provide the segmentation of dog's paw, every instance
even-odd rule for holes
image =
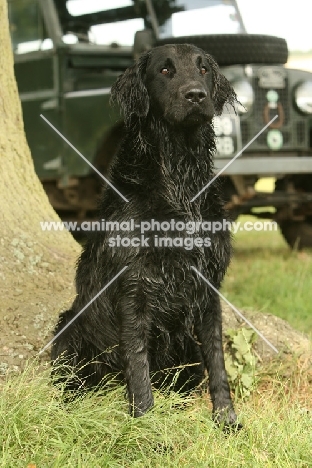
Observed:
[[[130,404],[129,411],[131,416],[132,416],[135,418],[143,416],[154,406],[154,402],[153,398],[145,402],[140,404],[134,405],[136,404]]]
[[[243,428],[243,425],[237,421],[237,416],[235,412],[232,408],[223,408],[225,409],[220,409],[213,412],[213,420],[217,425],[219,427],[225,432],[238,431]]]

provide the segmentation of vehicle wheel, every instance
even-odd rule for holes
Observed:
[[[312,216],[307,216],[303,221],[296,221],[292,219],[282,219],[278,221],[281,232],[286,241],[290,247],[295,249],[312,248]],[[292,188],[300,192],[311,192],[311,188],[312,174],[299,174],[276,180],[275,187],[276,191],[282,190],[287,190],[287,185],[291,183]],[[277,212],[277,221],[278,219],[278,210]]]
[[[256,64],[283,64],[287,62],[288,58],[288,50],[286,40],[274,36],[270,36],[251,34],[227,34],[223,35],[219,35],[209,35],[189,36],[161,39],[157,41],[156,45],[173,44],[173,43],[180,44],[190,43],[201,48],[213,56],[217,63],[221,66],[240,64],[245,65],[253,63]]]
[[[312,220],[310,221],[285,221],[280,224],[280,229],[284,238],[291,248],[299,249],[306,248],[312,248]]]

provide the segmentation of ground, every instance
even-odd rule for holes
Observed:
[[[13,298],[8,295],[2,298],[2,307],[0,311],[0,377],[4,378],[7,373],[15,373],[24,368],[27,360],[37,356],[39,351],[48,343],[52,336],[51,332],[56,323],[59,312],[67,308],[73,300],[75,293],[73,282],[74,274],[73,268],[69,268],[67,276],[60,282],[56,274],[51,272],[47,277],[35,273],[25,288],[24,285],[12,292]],[[310,345],[308,338],[291,328],[287,322],[272,315],[253,312],[243,312],[246,316],[266,337],[280,352],[290,350],[296,352],[308,349]],[[240,327],[243,322],[228,306],[224,306],[223,311],[224,330]],[[262,360],[272,357],[274,353],[259,337],[257,345],[257,352]],[[40,359],[44,362],[49,359],[50,348],[41,355]],[[47,296],[46,287],[50,287],[51,292],[48,305],[46,301]],[[11,283],[7,277],[7,285]],[[49,264],[43,266],[49,269]]]
[[[75,295],[74,282],[74,256],[72,262],[68,262],[68,266],[64,273],[64,268],[60,263],[60,259],[50,263],[39,260],[29,272],[25,275],[25,262],[15,261],[14,273],[7,272],[4,283],[6,288],[3,292],[0,314],[0,378],[8,372],[17,372],[23,368],[27,360],[37,355],[42,348],[51,338],[51,331],[57,320],[59,312],[70,305]],[[27,241],[16,250],[20,252],[27,250]],[[49,349],[40,358],[46,361],[49,357]],[[12,289],[12,284],[16,285]],[[25,285],[25,276],[27,280]]]

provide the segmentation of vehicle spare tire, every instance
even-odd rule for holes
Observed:
[[[216,35],[208,35],[188,36],[159,39],[156,41],[156,45],[173,44],[182,44],[189,43],[201,48],[213,56],[217,63],[221,66],[240,64],[242,65],[253,64],[283,64],[287,62],[288,58],[288,47],[285,39],[273,36],[249,34],[218,34]]]

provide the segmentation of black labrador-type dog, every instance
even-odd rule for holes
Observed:
[[[224,361],[221,331],[221,310],[219,296],[191,267],[196,268],[215,288],[219,288],[230,260],[231,250],[230,231],[209,232],[209,243],[200,221],[219,221],[225,218],[219,183],[215,182],[192,202],[192,198],[213,178],[213,156],[215,149],[215,136],[212,124],[212,117],[221,113],[225,103],[233,104],[236,99],[235,93],[211,56],[195,46],[184,44],[157,47],[146,53],[118,79],[112,90],[112,99],[119,104],[123,112],[126,130],[119,151],[114,160],[110,172],[111,183],[128,199],[127,204],[110,185],[105,189],[100,205],[100,217],[107,222],[123,222],[129,229],[122,232],[103,231],[95,233],[86,244],[78,264],[76,279],[77,295],[71,309],[61,314],[55,333],[59,333],[126,265],[127,269],[94,300],[81,315],[56,338],[52,351],[52,362],[67,363],[64,367],[55,367],[55,373],[64,371],[68,388],[73,390],[95,386],[110,373],[119,373],[126,383],[131,415],[135,417],[141,416],[153,406],[152,384],[158,386],[168,383],[176,390],[190,390],[200,386],[208,371],[214,418],[218,423],[238,427],[231,399]],[[140,223],[154,221],[154,230],[141,238]],[[197,227],[191,234],[180,228],[190,222]],[[174,231],[168,230],[168,225],[173,219],[176,224]],[[160,238],[166,241],[166,245],[160,244]],[[189,247],[190,237],[194,245]]]

